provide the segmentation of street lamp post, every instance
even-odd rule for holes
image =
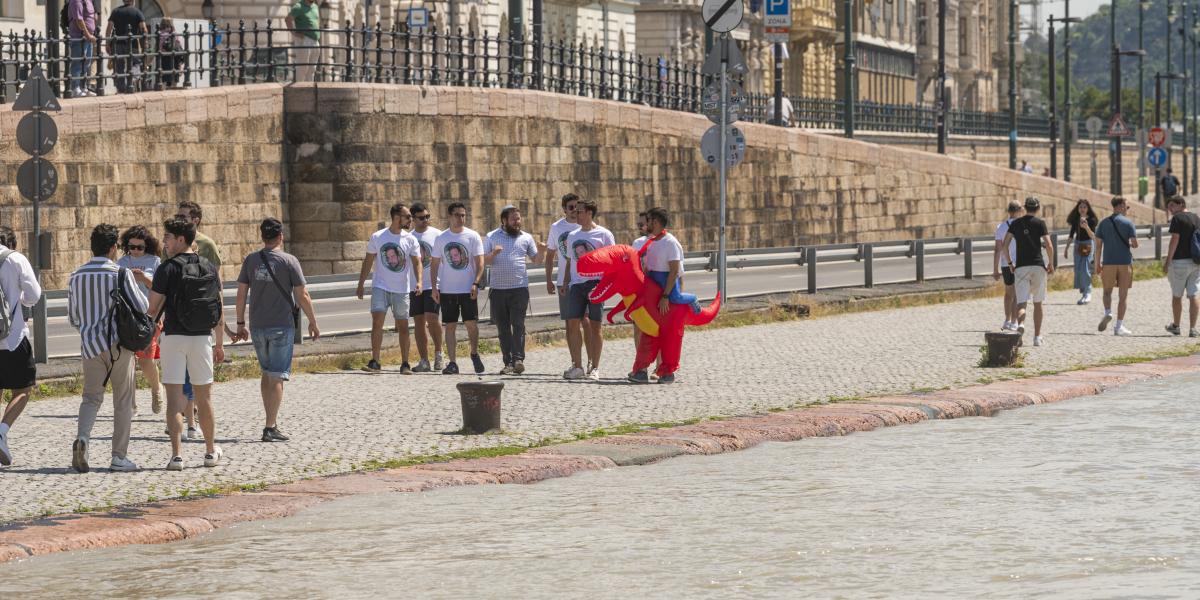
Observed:
[[[1016,58],[1017,32],[1016,28],[1017,0],[1009,0],[1008,37],[1008,65],[1009,129],[1009,169],[1016,169],[1017,163],[1017,118],[1016,107],[1017,101],[1016,80]]]
[[[1071,49],[1070,26],[1071,22],[1078,22],[1082,19],[1070,17],[1070,0],[1064,0],[1064,38],[1063,42],[1064,54],[1064,121],[1065,125],[1063,139],[1063,181],[1071,181],[1071,148],[1074,132],[1073,105],[1071,99]]]
[[[938,0],[938,54],[937,77],[937,146],[939,154],[945,154],[947,141],[947,126],[946,119],[948,107],[946,88],[946,24],[947,0]]]
[[[1162,102],[1162,81],[1167,79],[1169,87],[1171,81],[1175,80],[1184,79],[1183,75],[1176,73],[1164,73],[1156,72],[1154,76],[1155,82],[1155,97],[1154,120],[1156,127],[1160,127],[1162,122],[1161,118]],[[1161,208],[1161,188],[1162,168],[1158,167],[1156,171],[1155,181],[1154,208]]]
[[[1191,188],[1192,194],[1200,193],[1200,178],[1198,172],[1198,158],[1197,154],[1200,132],[1194,129],[1191,137],[1192,145],[1192,161]],[[1193,7],[1192,32],[1193,34],[1191,44],[1193,72],[1197,70],[1197,47],[1200,43],[1200,11]],[[1190,82],[1193,96],[1193,109],[1192,124],[1193,128],[1197,127],[1197,116],[1200,112],[1200,87],[1193,76]]]
[[[1116,33],[1117,0],[1111,0],[1110,7],[1110,77],[1110,102],[1113,120],[1120,114],[1120,91],[1121,83],[1119,79],[1119,46]],[[1121,179],[1121,136],[1110,136],[1109,142],[1110,172],[1110,190],[1113,195],[1119,195],[1121,191],[1120,187]]]
[[[1052,178],[1057,178],[1058,174],[1057,167],[1057,156],[1058,152],[1057,143],[1057,117],[1056,82],[1057,62],[1055,52],[1055,19],[1052,13],[1048,19],[1048,41],[1049,51],[1048,55],[1049,85],[1049,100],[1050,158],[1050,173]]]
[[[1181,95],[1181,118],[1183,133],[1181,163],[1182,182],[1181,186],[1183,190],[1188,189],[1189,175],[1188,177],[1186,150],[1188,146],[1188,80],[1189,74],[1187,64],[1187,43],[1186,32],[1188,27],[1187,22],[1187,2],[1181,2],[1181,22],[1179,30],[1180,38],[1180,73],[1185,77]]]
[[[1113,47],[1114,80],[1115,86],[1113,91],[1116,99],[1114,107],[1114,114],[1120,114],[1122,110],[1121,95],[1121,57],[1128,56],[1145,56],[1145,51],[1141,49],[1125,51],[1121,51],[1119,45]],[[1121,195],[1122,191],[1121,154],[1121,136],[1114,136],[1113,142],[1116,146],[1115,159],[1114,158],[1112,179],[1113,185],[1112,195]]]
[[[1173,69],[1171,46],[1172,35],[1171,30],[1176,20],[1176,15],[1175,6],[1172,0],[1167,0],[1167,14],[1168,24],[1166,39],[1166,60],[1165,64],[1168,71]],[[1168,79],[1166,97],[1166,127],[1169,132],[1172,128],[1171,99],[1171,94],[1172,88],[1171,83]],[[1167,168],[1170,168],[1171,162],[1170,153],[1168,144],[1168,151]]]
[[[1141,194],[1141,186],[1140,181],[1147,176],[1146,157],[1146,145],[1147,131],[1144,111],[1146,99],[1144,69],[1145,57],[1144,53],[1138,59],[1138,86],[1139,92],[1138,119],[1139,129],[1141,130],[1138,160],[1139,186],[1139,202],[1144,202],[1144,198]],[[1151,0],[1139,0],[1138,23],[1138,44],[1140,48],[1145,48],[1144,37],[1144,29],[1145,13],[1151,4]]]
[[[855,86],[854,78],[855,70],[855,56],[853,36],[853,0],[843,0],[843,9],[845,14],[844,21],[844,97],[843,106],[844,132],[846,138],[854,138],[854,128]]]

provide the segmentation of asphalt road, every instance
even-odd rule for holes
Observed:
[[[805,290],[807,286],[807,268],[802,266],[782,266],[730,269],[728,273],[729,294],[734,297]],[[369,298],[362,300],[355,298],[331,298],[314,301],[323,335],[366,331],[370,329]],[[864,281],[863,264],[852,260],[819,263],[817,278],[819,288],[824,289],[862,286]],[[53,317],[49,319],[47,346],[51,357],[66,357],[79,355],[79,337],[64,317]],[[874,265],[874,283],[879,284],[915,281],[915,263],[911,258],[875,258]],[[926,279],[963,276],[964,259],[961,254],[926,256]],[[685,275],[685,289],[707,299],[716,294],[718,273],[694,270]],[[547,294],[544,283],[533,283],[531,287],[531,312],[536,315],[557,314],[557,300]],[[990,277],[992,266],[991,247],[976,250],[973,257],[975,277]],[[1135,257],[1153,258],[1153,244],[1143,239],[1140,248],[1135,250]],[[488,307],[481,304],[481,317],[486,318]],[[1060,266],[1069,266],[1069,261],[1064,261],[1059,254]],[[616,303],[610,300],[609,308]]]

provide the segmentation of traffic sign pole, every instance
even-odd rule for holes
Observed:
[[[720,109],[719,200],[719,231],[718,254],[718,292],[722,298],[727,298],[726,287],[727,264],[726,257],[726,246],[727,184],[728,162],[727,158],[728,148],[727,130],[729,125],[727,111],[728,97],[728,81],[727,77],[728,63],[728,45],[731,43],[727,33],[722,33],[719,44],[721,57],[720,70],[721,93],[720,102]]]

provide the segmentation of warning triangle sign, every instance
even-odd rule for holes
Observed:
[[[1110,122],[1107,135],[1110,137],[1125,137],[1132,136],[1133,132],[1124,121],[1120,113],[1116,113]]]
[[[47,111],[62,111],[61,106],[40,66],[35,65],[29,75],[13,104],[11,110],[16,111],[32,111],[36,110]]]

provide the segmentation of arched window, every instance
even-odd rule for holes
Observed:
[[[139,0],[137,5],[147,20],[148,21],[156,22],[165,16],[161,7],[156,0]]]

